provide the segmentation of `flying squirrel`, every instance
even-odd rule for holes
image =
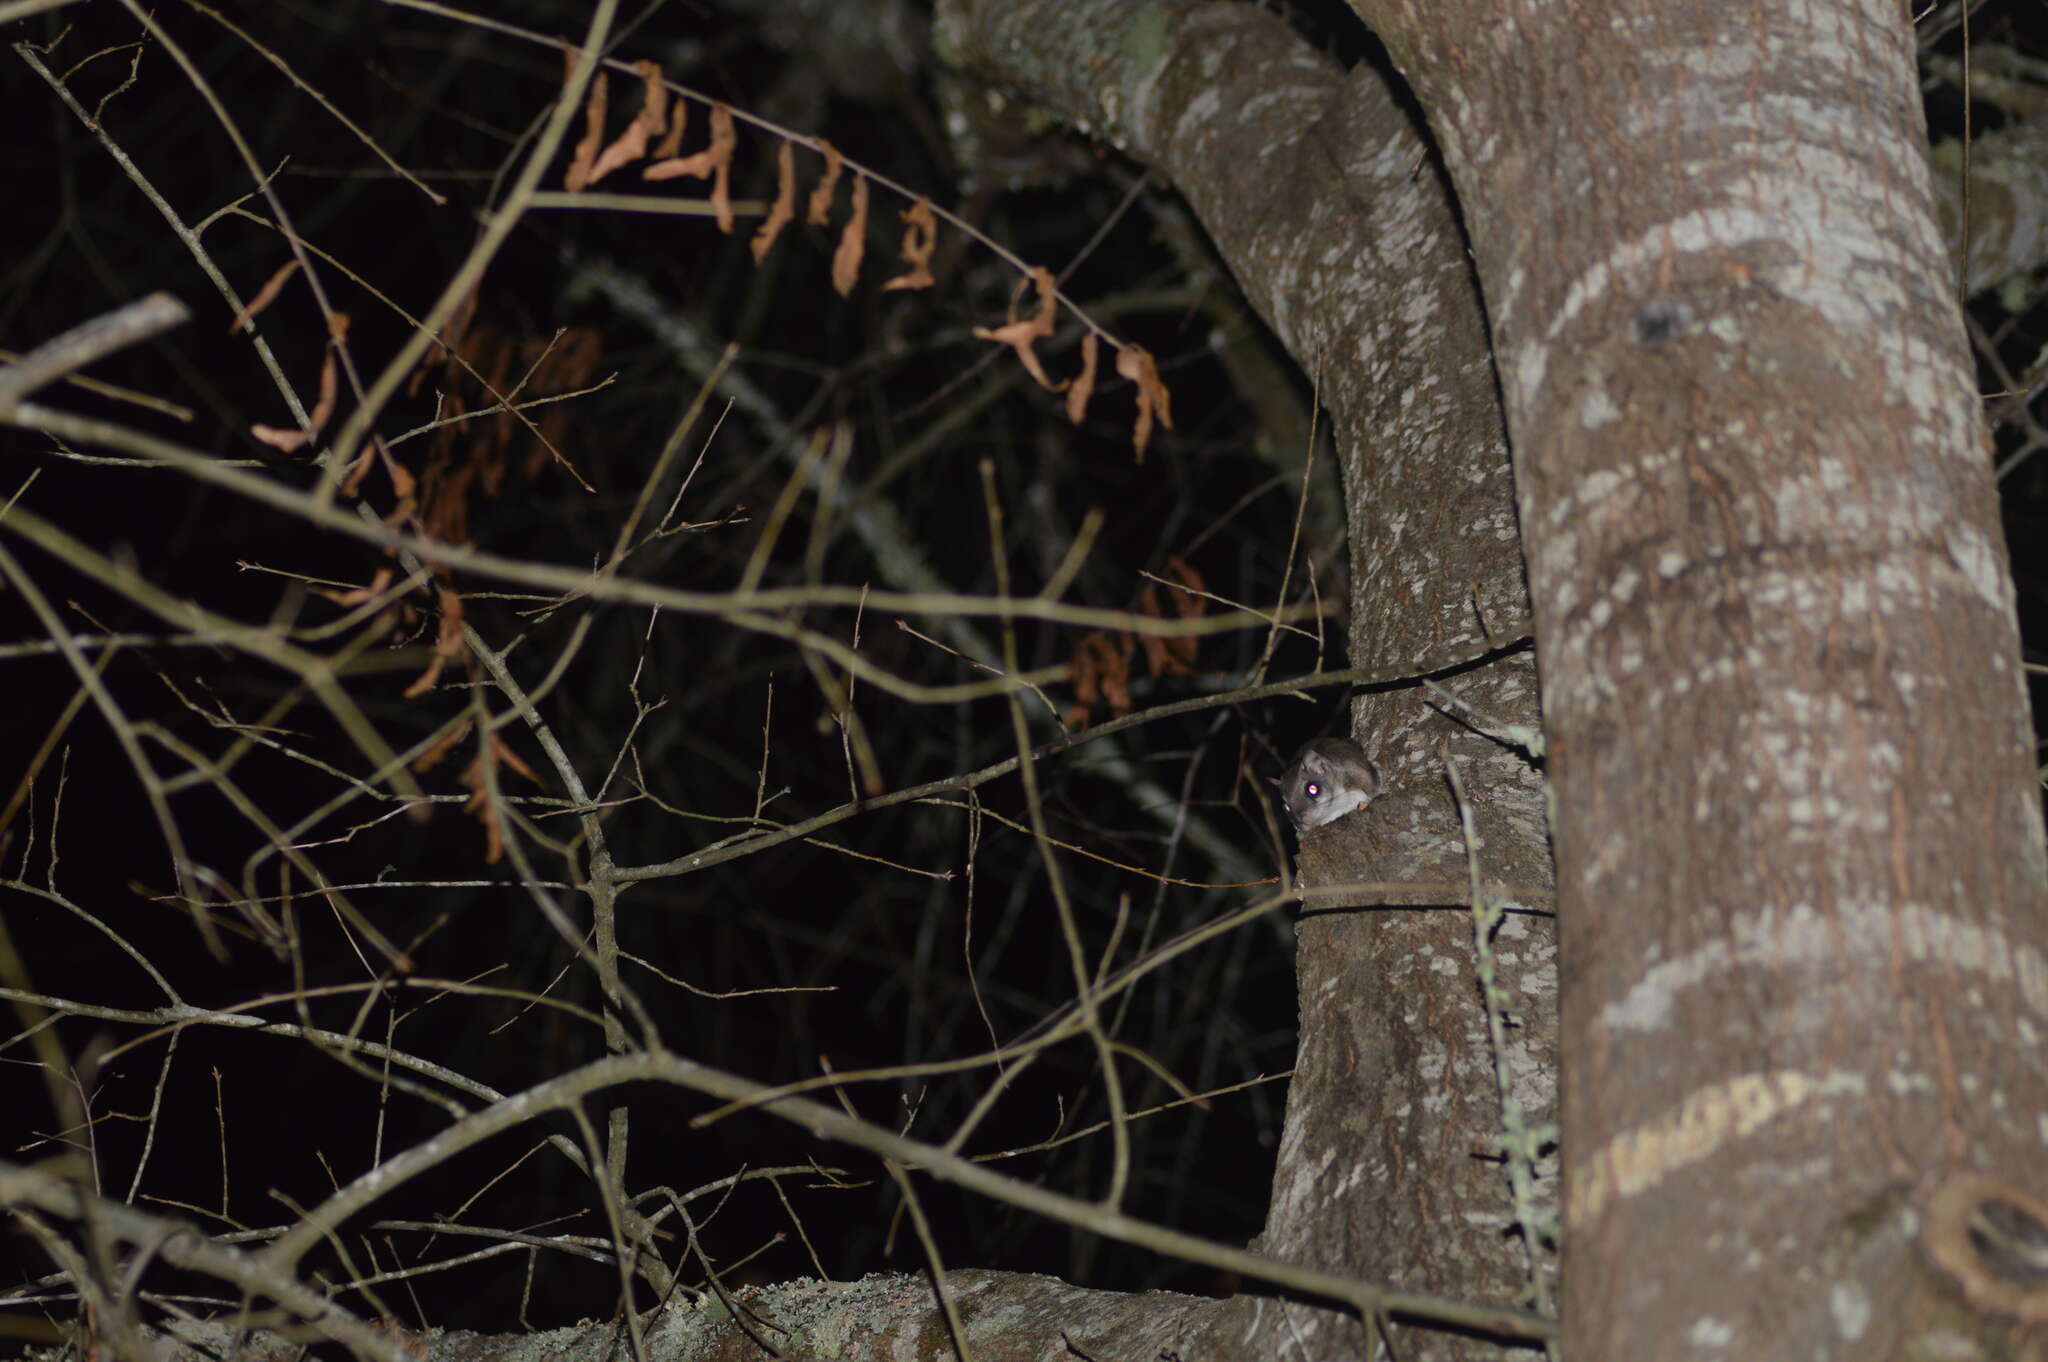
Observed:
[[[1356,743],[1344,738],[1326,737],[1310,741],[1289,765],[1277,782],[1284,808],[1299,833],[1328,824],[1364,806],[1381,791],[1381,777],[1376,766]]]

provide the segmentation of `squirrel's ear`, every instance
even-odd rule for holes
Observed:
[[[1282,787],[1282,778],[1269,776],[1265,778],[1268,783],[1276,788]]]

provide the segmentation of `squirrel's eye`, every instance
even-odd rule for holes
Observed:
[[[1312,799],[1320,798],[1322,792],[1322,788],[1318,782],[1308,782],[1304,787],[1306,795]]]

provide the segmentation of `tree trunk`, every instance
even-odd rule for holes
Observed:
[[[1488,307],[1510,429],[1542,666],[1564,950],[1566,1354],[1579,1358],[1891,1356],[1960,1326],[1995,1334],[2029,1276],[2010,1242],[2048,1235],[2038,1216],[2048,1072],[2036,1035],[2048,1006],[2048,912],[2012,598],[1950,254],[1935,226],[1910,24],[1891,4],[1433,6],[1394,1],[1357,6],[1415,85],[1456,183]],[[1966,1322],[1944,1306],[1956,1277],[1984,1314]],[[2021,1184],[1994,1196],[1970,1172]]]
[[[1409,117],[1373,70],[1340,71],[1276,18],[1246,4],[1055,3],[941,5],[938,44],[956,62],[1112,142],[1166,176],[1194,207],[1249,299],[1320,387],[1340,453],[1351,538],[1350,653],[1353,665],[1411,675],[1420,661],[1517,625],[1526,612],[1508,466],[1474,284],[1446,192]],[[1301,1040],[1267,1227],[1256,1246],[1278,1257],[1375,1280],[1497,1303],[1514,1302],[1528,1280],[1528,1255],[1512,1230],[1507,1179],[1495,1157],[1502,1117],[1487,1026],[1473,974],[1472,920],[1462,909],[1466,851],[1442,771],[1456,761],[1476,796],[1486,880],[1531,887],[1538,904],[1549,875],[1540,784],[1521,757],[1450,722],[1413,686],[1377,694],[1360,707],[1360,738],[1390,777],[1391,794],[1310,839],[1302,860],[1309,885],[1379,880],[1441,884],[1443,891],[1317,895],[1299,933]],[[1541,1120],[1555,1109],[1554,962],[1549,918],[1515,914],[1500,932],[1503,982],[1524,1009],[1508,1036],[1519,1101]],[[1256,1355],[1354,1356],[1362,1346],[1357,1325],[1331,1313],[1254,1310],[1242,1343]],[[1496,721],[1534,722],[1533,671],[1524,655],[1445,683]],[[1402,1356],[1456,1356],[1476,1345],[1408,1332]],[[1368,913],[1320,911],[1344,902],[1394,904]]]

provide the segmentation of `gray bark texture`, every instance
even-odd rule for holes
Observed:
[[[708,1362],[754,1362],[762,1358],[933,1358],[953,1356],[947,1326],[934,1304],[931,1281],[917,1274],[875,1274],[850,1283],[798,1280],[734,1291],[729,1300],[675,1301],[643,1322],[649,1356]],[[1055,1362],[1080,1355],[1106,1362],[1151,1362],[1168,1355],[1190,1358],[1225,1356],[1212,1348],[1218,1301],[1159,1292],[1132,1294],[1085,1290],[1045,1276],[970,1271],[951,1274],[949,1292],[976,1362]],[[614,1320],[525,1335],[482,1335],[435,1329],[402,1337],[408,1354],[451,1362],[609,1362],[633,1356],[624,1332]],[[165,1330],[161,1362],[208,1362],[249,1346],[247,1336],[228,1324],[188,1323]]]
[[[1564,960],[1565,1355],[1584,1358],[1991,1356],[2043,1310],[1999,1223],[2037,1242],[2048,1068],[2039,1038],[2048,998],[2040,822],[2010,585],[1950,250],[1936,227],[1911,24],[1901,6],[1872,3],[1425,6],[1358,3],[1412,85],[1448,163],[1483,285],[1510,432],[1543,675]]]

